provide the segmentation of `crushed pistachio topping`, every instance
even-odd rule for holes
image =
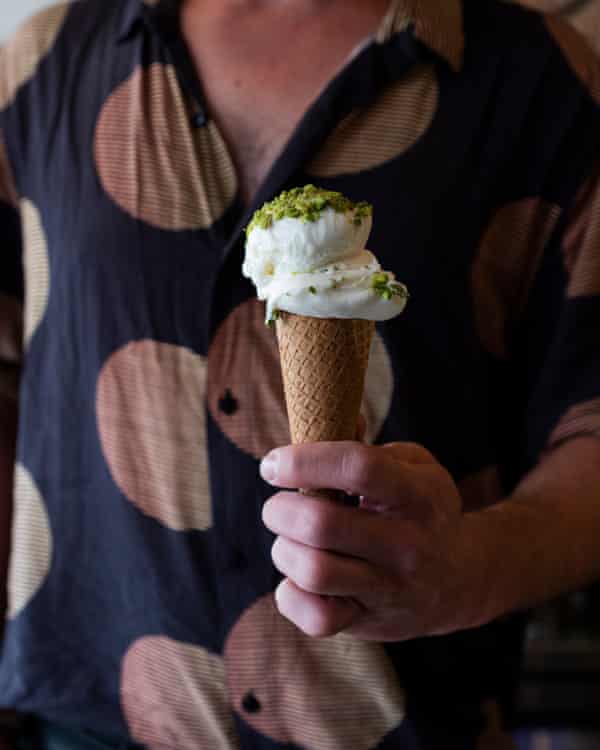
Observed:
[[[326,190],[310,184],[303,187],[299,187],[283,192],[273,200],[265,204],[255,212],[253,217],[246,229],[247,237],[256,226],[266,229],[272,226],[275,221],[285,218],[296,218],[306,222],[313,222],[317,221],[325,209],[330,208],[339,213],[349,213],[349,219],[355,226],[361,226],[363,219],[372,216],[372,206],[365,201],[354,203],[339,192]]]
[[[384,272],[377,272],[371,278],[371,286],[374,291],[385,300],[390,300],[394,297],[402,297],[403,299],[407,299],[409,295],[408,291],[404,285],[391,279],[390,275]]]
[[[272,313],[269,319],[268,318],[265,322],[267,326],[271,327],[274,325],[275,321],[279,319],[280,315],[280,313],[278,309],[273,309]]]

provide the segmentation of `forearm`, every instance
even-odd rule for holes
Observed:
[[[582,587],[600,577],[600,439],[590,437],[570,440],[545,457],[533,471],[527,475],[507,501],[484,511],[465,516],[465,544],[471,547],[471,559],[480,562],[479,590],[481,623],[514,610],[527,608],[571,590]]]

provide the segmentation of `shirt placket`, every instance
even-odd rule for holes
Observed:
[[[332,80],[305,114],[262,184],[252,202],[245,210],[238,194],[226,216],[209,229],[209,241],[219,259],[215,277],[206,280],[210,293],[209,337],[212,341],[219,329],[236,308],[254,297],[256,291],[240,274],[244,250],[244,229],[256,209],[279,192],[294,185],[297,177],[339,122],[354,109],[366,109],[386,86],[406,74],[419,59],[420,51],[406,33],[403,48],[373,41],[360,48],[336,77]],[[220,607],[221,639],[225,651],[230,631],[260,598],[271,596],[279,580],[270,558],[271,536],[262,525],[259,513],[263,503],[274,491],[259,478],[257,456],[249,456],[232,443],[209,413],[208,444],[213,495],[215,581]],[[168,60],[176,70],[182,93],[190,105],[190,128],[201,129],[211,126],[210,114],[203,99],[202,88],[179,28],[178,3],[171,0],[146,11],[153,27],[160,34]],[[250,685],[233,708],[242,721],[238,724],[241,746],[256,745],[256,737],[245,721],[269,707],[263,706]],[[224,384],[217,408],[223,415],[233,417],[253,406],[240,399],[238,394]],[[262,374],[249,371],[248,378],[259,378]],[[208,378],[211,379],[211,359],[209,353]]]

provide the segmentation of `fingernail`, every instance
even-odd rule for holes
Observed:
[[[279,456],[277,451],[272,451],[264,457],[260,465],[260,473],[263,479],[268,482],[272,482],[276,479],[279,460]]]

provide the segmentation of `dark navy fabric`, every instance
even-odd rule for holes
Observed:
[[[267,429],[285,419],[273,345],[260,327],[253,287],[241,274],[244,229],[254,209],[285,188],[312,182],[374,204],[374,227],[368,245],[410,290],[411,300],[402,317],[378,326],[379,365],[366,398],[373,408],[372,437],[378,443],[408,439],[423,444],[447,467],[465,494],[472,479],[484,503],[485,476],[496,476],[498,502],[552,445],[579,434],[600,434],[600,217],[595,180],[600,152],[599,66],[582,41],[555,21],[497,0],[452,1],[458,26],[443,27],[436,3],[429,3],[382,39],[367,41],[309,109],[249,208],[243,206],[228,159],[179,34],[176,2],[85,0],[38,16],[0,53],[0,298],[23,301],[25,310],[14,541],[9,611],[0,667],[0,706],[150,747],[338,748],[325,742],[327,720],[303,707],[271,709],[255,681],[261,647],[285,643],[283,623],[268,631],[270,598],[279,580],[269,557],[272,538],[260,521],[261,506],[273,491],[258,476],[258,458],[279,442]],[[523,621],[517,616],[464,633],[384,646],[406,701],[406,718],[388,726],[384,718],[356,748],[472,748],[485,723],[483,707],[490,702],[509,706],[519,665]],[[319,690],[322,671],[297,657],[297,695]],[[204,481],[211,492],[190,509],[186,500]],[[265,684],[281,665],[274,656],[263,665]],[[338,705],[353,708],[354,695],[345,684]]]

